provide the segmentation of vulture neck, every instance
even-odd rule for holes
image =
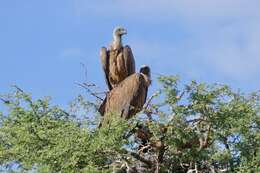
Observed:
[[[122,46],[122,41],[121,36],[117,35],[114,35],[113,38],[113,43],[112,44],[113,50],[119,50]]]

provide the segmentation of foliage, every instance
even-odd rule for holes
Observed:
[[[162,88],[146,102],[142,115],[127,121],[121,119],[116,115],[111,116],[111,123],[98,128],[99,123],[96,119],[95,111],[90,111],[91,107],[96,105],[79,97],[73,105],[75,112],[68,112],[56,106],[50,105],[48,98],[33,100],[30,95],[17,88],[14,93],[5,95],[1,97],[8,109],[7,113],[0,113],[0,163],[5,170],[17,172],[27,172],[31,171],[44,173],[51,172],[67,172],[71,173],[76,172],[88,173],[111,172],[176,172],[180,173],[189,171],[214,172],[260,172],[260,143],[260,118],[259,93],[255,92],[249,95],[238,92],[233,92],[228,86],[215,84],[209,85],[193,81],[181,88],[178,78],[174,76],[162,76],[158,78]],[[145,141],[137,135],[141,129],[146,129],[144,133],[149,134]],[[82,119],[82,113],[81,109],[85,109],[90,114]]]

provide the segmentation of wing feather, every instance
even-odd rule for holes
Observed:
[[[112,88],[111,84],[109,80],[109,53],[105,47],[102,47],[100,51],[100,55],[102,66],[105,76],[106,82],[110,91]]]
[[[126,45],[123,49],[123,55],[125,63],[125,67],[127,71],[128,75],[127,73],[128,76],[134,73],[135,73],[135,62],[133,54],[131,49],[130,46]]]
[[[131,116],[132,116],[141,111],[146,101],[147,93],[148,89],[146,85],[145,86],[145,81],[144,77],[140,74],[139,73],[137,85],[136,88],[137,88],[131,100],[130,99],[130,103],[134,108],[133,110],[132,108],[129,114]]]

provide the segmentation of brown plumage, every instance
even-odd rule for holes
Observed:
[[[109,90],[111,90],[122,81],[127,77],[134,73],[135,73],[135,63],[131,48],[128,46],[123,46],[122,43],[122,35],[126,34],[127,33],[125,29],[120,27],[115,29],[113,33],[113,41],[109,48],[109,49],[102,47],[100,51],[101,62],[105,75],[106,82],[108,86]]]
[[[150,76],[150,68],[147,66],[145,66],[140,69],[140,73],[135,73],[131,75],[124,80],[108,93],[105,101],[101,106],[99,112],[100,110],[101,115],[104,115],[104,121],[109,121],[109,117],[107,117],[108,115],[112,113],[117,114],[121,117],[125,119],[129,119],[137,113],[141,111],[146,101],[147,96],[148,88],[151,83]]]

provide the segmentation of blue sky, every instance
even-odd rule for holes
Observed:
[[[246,92],[260,89],[260,0],[254,0],[148,0],[116,0],[110,1],[92,0],[46,0],[42,1],[28,0],[8,0],[0,2],[0,93],[10,92],[10,86],[15,84],[32,94],[36,98],[46,96],[52,96],[53,103],[65,106],[78,94],[85,92],[74,83],[83,81],[94,82],[100,86],[101,90],[106,89],[99,58],[99,50],[101,46],[107,46],[111,41],[113,28],[118,25],[123,26],[128,30],[128,34],[123,38],[124,44],[129,44],[133,51],[138,69],[144,63],[151,67],[154,80],[157,74],[173,75],[178,74],[184,82],[193,79],[213,83],[222,83],[230,85],[235,89],[239,88]],[[85,64],[87,68],[87,79],[85,75],[81,63]]]

